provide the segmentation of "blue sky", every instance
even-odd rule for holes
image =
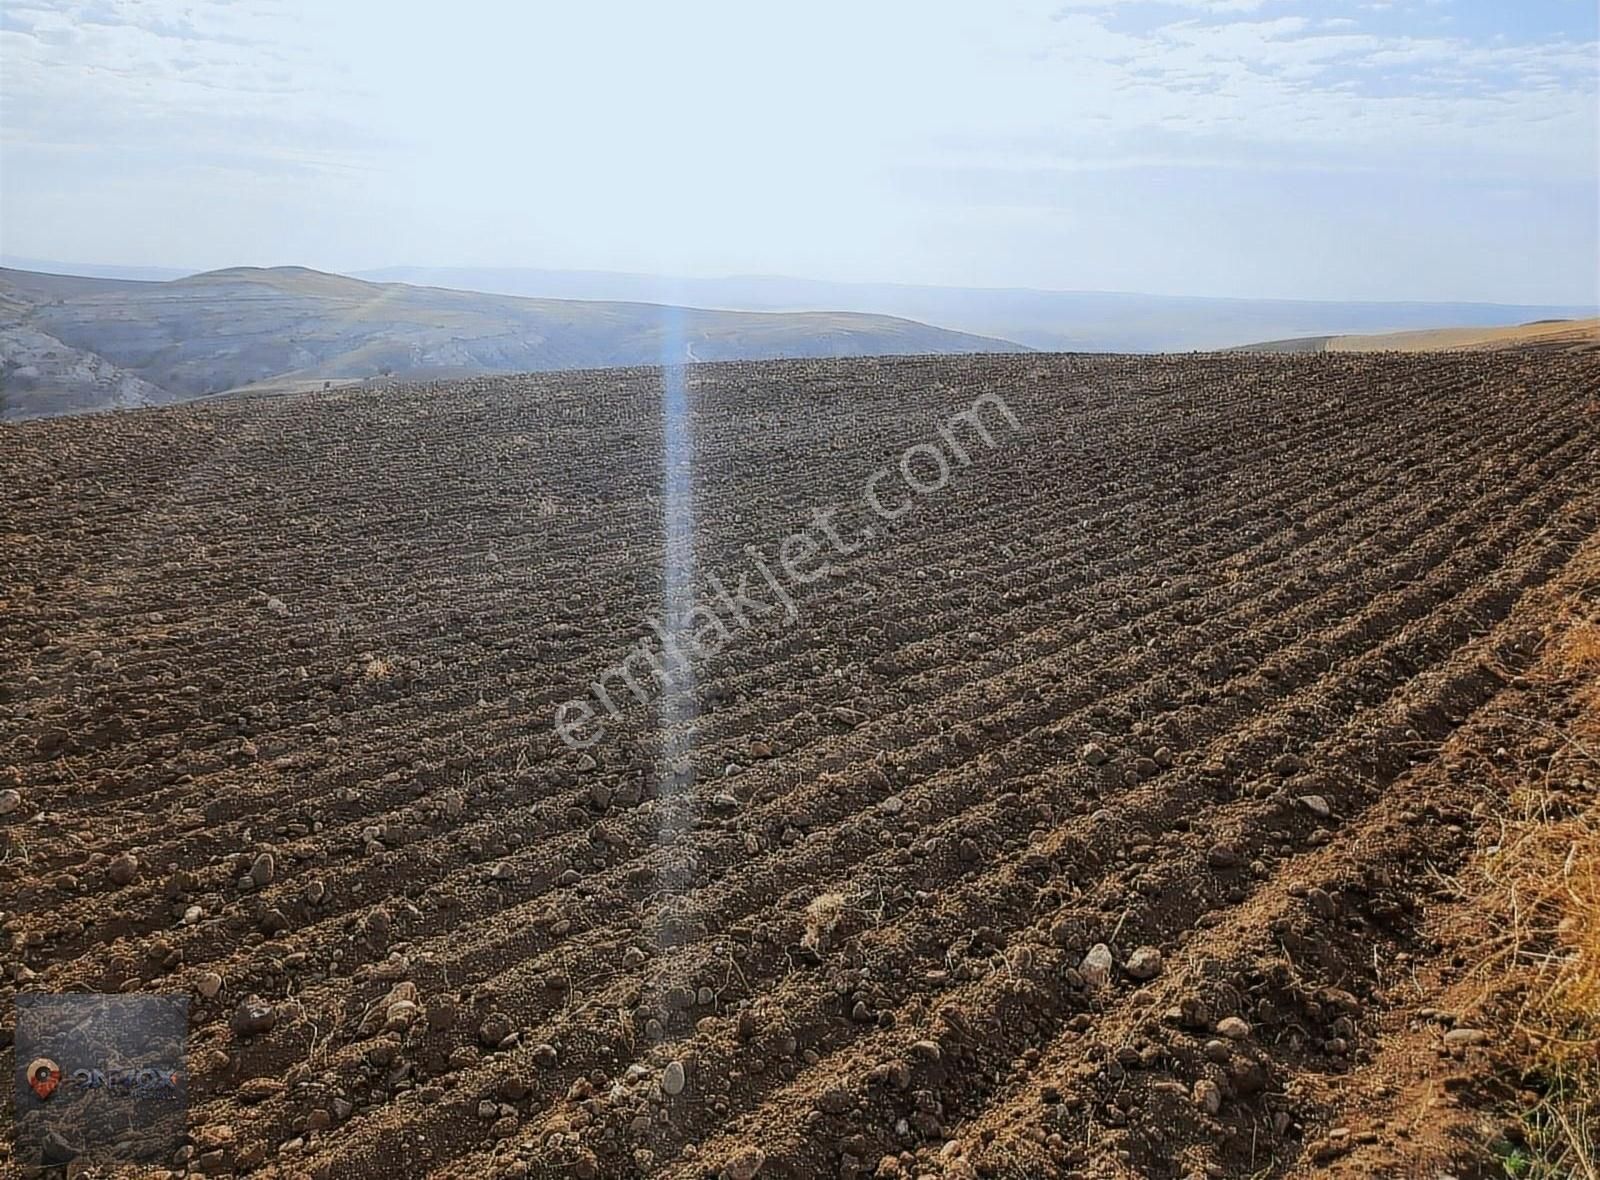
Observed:
[[[398,264],[616,269],[690,274],[777,273],[819,278],[1273,297],[1596,302],[1600,232],[1597,11],[1595,0],[1017,0],[834,2],[515,3],[340,0],[336,3],[7,0],[0,12],[0,251],[81,262],[197,267],[294,263],[343,270]]]

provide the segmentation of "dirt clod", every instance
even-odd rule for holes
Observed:
[[[1251,1034],[1251,1028],[1248,1022],[1238,1016],[1228,1016],[1219,1020],[1216,1026],[1216,1031],[1222,1036],[1235,1041],[1246,1040]]]

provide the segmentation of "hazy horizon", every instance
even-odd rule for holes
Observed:
[[[468,0],[443,20],[388,6],[13,0],[0,14],[0,251],[85,265],[211,269],[236,265],[301,265],[345,274],[393,267],[585,270],[698,278],[767,275],[821,281],[1267,299],[1586,305],[1600,303],[1600,136],[1596,120],[1597,11],[1583,0],[1507,6],[1485,0],[1053,0],[986,11],[954,5],[813,6],[786,12],[707,2],[670,9],[612,4],[535,11]]]
[[[1600,311],[1600,300],[1575,303],[1525,303],[1494,300],[1342,300],[1190,295],[1186,293],[1121,290],[1020,287],[953,286],[865,280],[829,280],[807,275],[761,274],[728,274],[704,276],[668,275],[644,272],[528,267],[385,266],[339,272],[300,263],[231,264],[209,270],[36,258],[0,253],[0,269],[139,282],[159,282],[233,270],[299,269],[354,278],[368,282],[428,286],[477,293],[588,301],[659,303],[686,307],[707,306],[693,303],[689,289],[675,293],[671,283],[687,283],[691,290],[722,283],[759,283],[792,284],[796,287],[894,289],[997,295],[1009,294],[1124,297],[1159,300],[1252,304],[1295,303],[1336,306],[1367,304],[1412,304],[1430,307],[1470,306],[1558,312],[1574,317]],[[528,275],[611,278],[663,284],[658,298],[645,299],[618,295],[529,294],[513,280]],[[486,276],[501,273],[509,282],[499,285],[453,280],[453,276]]]

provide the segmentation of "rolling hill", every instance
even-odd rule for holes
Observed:
[[[1600,348],[1600,318],[1545,320],[1506,327],[1467,327],[1362,335],[1315,336],[1273,341],[1247,346],[1237,351],[1279,353],[1364,352],[1497,351],[1507,349],[1523,349],[1565,351],[1594,351]]]
[[[536,299],[368,281],[298,267],[226,269],[164,281],[94,278],[0,269],[0,417],[14,419],[184,400],[246,388],[286,389],[387,376],[440,378],[495,373],[740,359],[1026,351],[1011,341],[942,329],[898,317],[832,312],[778,313],[715,311],[647,303]]]

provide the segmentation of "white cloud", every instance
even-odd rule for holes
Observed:
[[[1380,35],[1345,17],[1333,24],[1304,15],[1271,15],[1242,19],[1184,18],[1131,25],[1110,9],[1083,4],[1057,14],[1057,34],[1047,55],[1073,116],[1058,123],[1061,143],[1077,151],[1083,116],[1099,118],[1123,129],[1122,148],[1131,159],[1142,152],[1141,134],[1183,128],[1192,134],[1195,159],[1213,158],[1220,136],[1234,148],[1274,154],[1286,144],[1326,145],[1331,160],[1354,159],[1362,152],[1379,151],[1400,164],[1409,156],[1431,169],[1450,154],[1476,172],[1495,167],[1572,178],[1594,175],[1596,164],[1596,45],[1556,41],[1511,46],[1446,37]],[[1171,3],[1138,5],[1145,12],[1171,11]],[[1037,81],[1041,100],[1053,83],[1043,77]],[[1196,0],[1187,8],[1209,7]]]
[[[345,166],[369,144],[348,117],[329,115],[330,109],[355,105],[332,60],[319,55],[309,29],[280,19],[272,3],[149,4],[125,0],[9,3],[0,41],[6,67],[0,75],[0,99],[6,107],[2,141],[13,150],[102,153],[111,145],[128,156],[162,161],[162,165],[254,168],[253,159],[308,168]]]
[[[1185,208],[1223,192],[1244,203],[1277,185],[1349,189],[1374,209],[1406,178],[1564,193],[1569,210],[1593,190],[1597,160],[1595,44],[1439,34],[1438,12],[1412,0],[1377,16],[1359,0],[924,0],[814,0],[805,6],[751,5],[745,0],[593,0],[561,6],[458,0],[445,7],[380,0],[202,2],[198,0],[0,0],[0,143],[7,237],[16,253],[219,266],[269,246],[275,259],[352,266],[416,262],[827,273],[842,277],[1047,283],[1049,241],[1079,264],[1103,250],[1109,275],[1124,254],[1100,237],[1072,238],[1068,207],[1099,192],[1107,209],[1183,227]],[[1393,215],[1424,236],[1448,217],[1366,209],[1368,222]],[[974,241],[954,243],[948,224],[965,219]],[[1039,242],[1012,236],[1039,224],[1057,227]],[[130,241],[151,254],[137,260],[116,243]]]

